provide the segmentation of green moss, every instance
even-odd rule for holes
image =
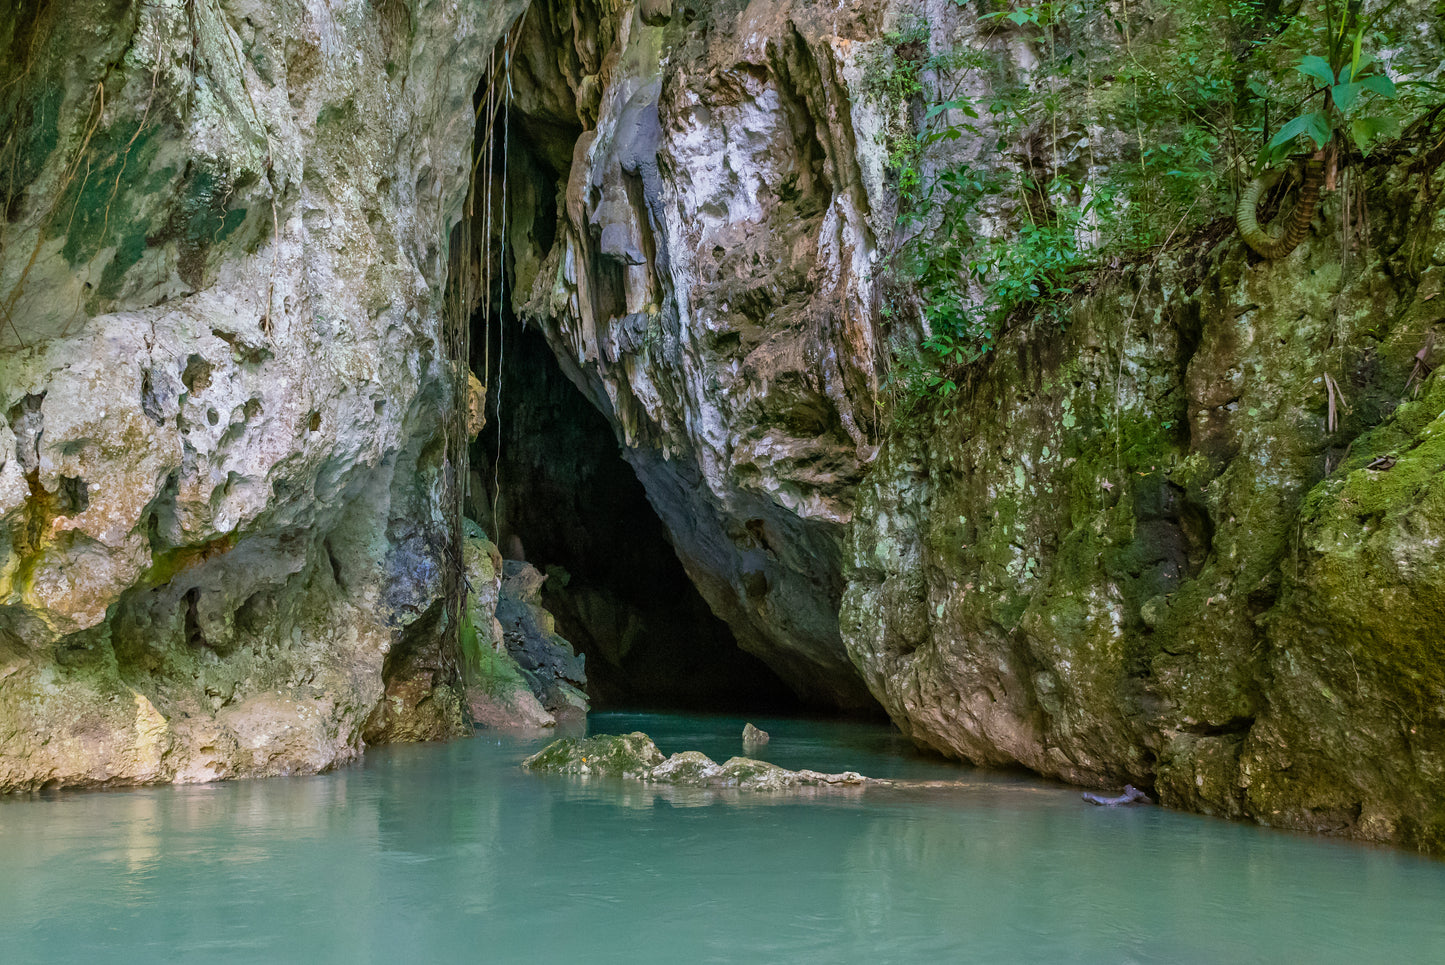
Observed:
[[[131,254],[144,248],[151,221],[136,210],[135,201],[142,198],[149,202],[170,178],[162,173],[149,171],[164,142],[163,132],[155,123],[142,128],[138,118],[117,123],[97,133],[87,149],[86,159],[60,201],[59,214],[50,225],[52,235],[65,238],[61,254],[73,268],[88,264],[103,249],[113,244]]]
[[[6,205],[0,209],[0,215],[17,215],[24,206],[26,189],[38,179],[46,164],[58,148],[60,133],[60,115],[64,97],[64,88],[58,84],[43,84],[31,100],[24,99],[25,91],[15,87],[11,103],[0,103],[0,121],[6,130],[16,131],[18,135],[11,149],[0,154],[0,170],[7,173],[4,188]]]
[[[599,735],[587,738],[566,738],[556,741],[523,762],[523,767],[533,770],[572,774],[583,773],[618,776],[637,774],[662,762],[665,758],[649,737],[641,731],[626,735]]]
[[[178,273],[190,286],[202,287],[208,252],[233,234],[246,221],[246,208],[229,208],[233,197],[249,180],[234,178],[228,167],[199,159],[191,161],[178,184],[174,166],[155,166],[167,139],[167,129],[152,120],[142,127],[139,119],[130,119],[99,132],[91,142],[79,175],[70,182],[49,228],[51,235],[65,238],[61,254],[74,268],[89,264],[107,248],[115,249],[97,284],[90,308],[98,311],[121,293],[125,276],[153,248],[172,242],[176,247]]]
[[[499,698],[529,688],[516,661],[508,653],[495,651],[488,647],[482,649],[474,655],[468,654],[467,677],[468,687],[479,690],[494,698]]]

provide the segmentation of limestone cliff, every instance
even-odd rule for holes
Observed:
[[[855,133],[864,104],[849,93],[862,68],[853,46],[882,30],[877,4],[752,3],[677,4],[668,17],[554,1],[536,3],[525,22],[514,81],[519,132],[547,131],[529,160],[527,183],[550,182],[556,192],[526,188],[512,230],[521,314],[540,325],[565,370],[609,419],[689,575],[741,643],[811,701],[854,709],[872,704],[849,661],[838,628],[842,545],[857,482],[874,451],[879,351],[872,264],[878,252],[869,190],[881,191],[880,145]]]
[[[490,50],[522,2],[322,2],[29,0],[0,5],[0,113],[6,133],[0,157],[0,541],[0,788],[148,782],[313,771],[355,758],[365,722],[381,695],[387,651],[431,646],[448,536],[440,500],[442,419],[452,382],[438,314],[447,271],[447,239],[466,192],[473,128],[472,97]],[[440,735],[462,730],[455,712],[439,721]]]
[[[883,258],[898,241],[883,148],[901,121],[868,97],[869,70],[890,44],[921,62],[942,33],[987,57],[966,90],[980,104],[1008,87],[1050,93],[1038,16],[988,21],[948,3],[829,5],[780,2],[672,5],[669,18],[583,4],[537,4],[523,45],[516,101],[524,130],[548,130],[512,231],[521,313],[542,329],[567,372],[608,418],[697,585],[742,642],[802,691],[846,706],[858,704],[854,673],[918,743],[978,764],[1019,765],[1082,784],[1143,783],[1173,806],[1440,849],[1445,828],[1445,698],[1436,614],[1442,599],[1427,428],[1441,412],[1424,374],[1433,363],[1441,256],[1438,126],[1356,170],[1370,224],[1367,244],[1343,242],[1330,228],[1359,216],[1329,194],[1305,246],[1279,262],[1258,262],[1224,224],[1209,225],[1136,266],[1102,270],[1068,297],[1059,325],[1016,320],[990,355],[957,375],[963,386],[948,402],[878,417],[890,351],[918,336],[881,316]],[[1054,116],[964,124],[952,156],[1025,172],[1027,186],[1066,176],[1095,191],[1102,174],[1139,158],[1133,135]],[[977,231],[995,231],[1029,201],[986,195]],[[1139,43],[1169,44],[1170,15],[1150,9],[1136,27]],[[1074,42],[1091,57],[1123,41],[1087,32]],[[1427,62],[1445,37],[1402,29]],[[933,36],[898,29],[920,15]]]
[[[850,545],[843,632],[861,671],[897,723],[919,743],[980,764],[1017,765],[1086,785],[1146,784],[1168,805],[1288,827],[1340,832],[1439,851],[1445,842],[1445,697],[1439,608],[1445,600],[1436,491],[1445,479],[1434,438],[1445,404],[1438,381],[1410,384],[1416,358],[1445,326],[1445,233],[1438,217],[1445,158],[1438,150],[1379,164],[1369,175],[1375,247],[1367,263],[1342,271],[1338,239],[1320,234],[1282,262],[1256,262],[1236,239],[1205,238],[1150,268],[1119,270],[1074,305],[1066,333],[1014,332],[954,405],[899,425],[866,484]],[[1352,406],[1332,427],[1327,377],[1343,386]]]
[[[915,300],[889,280],[900,245],[898,137],[919,124],[941,37],[970,52],[969,99],[1056,93],[1044,62],[1058,39],[1033,7],[986,15],[948,0],[719,0],[308,3],[55,1],[8,8],[0,27],[5,212],[0,267],[0,787],[199,779],[323,768],[355,756],[369,717],[372,737],[444,736],[464,726],[439,605],[457,523],[447,497],[446,416],[462,403],[440,316],[452,230],[463,216],[472,147],[500,207],[471,205],[467,231],[503,251],[497,322],[532,324],[614,434],[693,583],[742,645],[812,702],[857,710],[879,704],[920,744],[978,764],[1018,765],[1081,784],[1137,783],[1178,807],[1445,850],[1445,671],[1437,434],[1445,396],[1430,371],[1445,316],[1440,111],[1370,158],[1350,158],[1360,212],[1328,189],[1306,243],[1278,261],[1258,261],[1222,221],[1158,235],[1144,256],[1102,259],[1054,300],[1054,316],[1012,310],[985,353],[948,373],[959,389],[945,400],[898,404],[899,364],[926,333]],[[962,158],[1023,177],[1014,196],[980,181],[972,230],[996,238],[1012,220],[1048,220],[1057,182],[1082,211],[1108,174],[1150,151],[1116,101],[1085,124],[1061,109],[962,122],[922,174]],[[1132,5],[1126,22],[1100,15],[1070,40],[1085,65],[1169,41],[1178,10]],[[1403,6],[1402,47],[1437,56],[1445,40],[1427,2]],[[505,72],[500,125],[479,134],[472,96],[489,63]],[[878,98],[908,63],[901,100]],[[1106,73],[1087,96],[1129,88]]]

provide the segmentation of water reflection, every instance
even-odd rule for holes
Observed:
[[[765,755],[779,764],[918,781],[963,781],[955,786],[760,794],[530,775],[516,765],[546,739],[483,738],[444,746],[382,749],[361,767],[321,777],[0,800],[0,943],[6,962],[97,958],[104,961],[379,962],[447,960],[632,962],[1045,961],[1054,962],[1445,961],[1445,865],[1394,852],[1280,834],[1152,809],[1109,810],[1084,807],[1074,791],[1008,776],[977,774],[914,755],[884,728],[805,721],[758,721],[775,736]],[[593,729],[649,731],[666,752],[697,748],[719,760],[740,752],[741,719],[610,715]]]

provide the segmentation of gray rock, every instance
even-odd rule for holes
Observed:
[[[855,772],[826,774],[809,770],[791,771],[770,763],[742,757],[735,757],[720,765],[698,751],[684,751],[665,758],[646,734],[636,732],[629,735],[601,735],[585,739],[563,738],[524,761],[522,766],[530,770],[579,776],[612,776],[649,783],[690,787],[752,791],[779,791],[804,788],[855,788],[875,782]]]
[[[228,0],[204,5],[115,5],[69,0],[38,11],[25,65],[0,64],[0,81],[21,116],[56,125],[26,164],[32,180],[10,197],[0,261],[0,768],[0,789],[196,780],[320,771],[357,758],[368,722],[385,702],[375,739],[412,739],[466,732],[453,664],[438,630],[447,538],[436,446],[452,389],[441,327],[447,231],[464,202],[474,128],[470,101],[492,45],[525,4],[517,0],[455,8],[432,0],[335,8]],[[94,89],[105,76],[104,122],[94,130]]]

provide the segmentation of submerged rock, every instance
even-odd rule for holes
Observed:
[[[1089,803],[1100,806],[1112,807],[1136,804],[1145,804],[1152,803],[1147,795],[1132,785],[1125,784],[1123,794],[1113,797],[1109,797],[1089,792],[1083,794],[1082,799]]]
[[[855,772],[827,774],[810,770],[791,771],[770,763],[743,757],[734,757],[720,765],[698,751],[679,752],[666,759],[647,734],[635,732],[627,735],[600,735],[588,738],[563,738],[524,761],[522,766],[530,770],[582,776],[614,776],[651,783],[691,787],[766,791],[796,788],[851,787],[880,783]]]

